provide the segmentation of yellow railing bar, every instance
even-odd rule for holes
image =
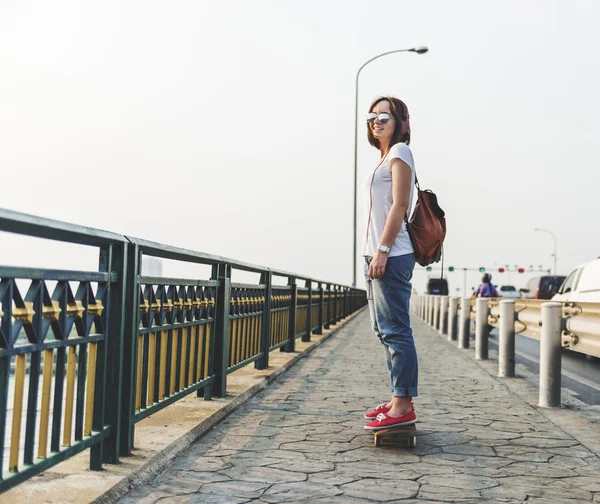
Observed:
[[[165,399],[166,391],[166,375],[167,353],[167,331],[161,331],[160,342],[161,347],[159,368],[159,400]]]
[[[76,347],[73,345],[68,347],[67,374],[65,408],[65,412],[63,434],[63,446],[71,446],[72,421],[74,405],[74,394],[76,371]]]
[[[91,435],[93,424],[94,400],[95,389],[96,367],[97,343],[91,342],[88,347],[87,379],[86,382],[86,399],[84,425],[84,435],[87,436]]]
[[[182,330],[182,339],[180,368],[179,381],[179,390],[183,390],[186,385],[186,380],[185,367],[187,359],[187,348],[188,334],[189,328],[185,326]]]
[[[9,459],[9,471],[14,472],[18,472],[18,459],[20,443],[21,426],[23,403],[24,385],[26,366],[26,355],[16,355],[16,362],[15,381],[13,411],[11,437],[11,441]]]
[[[149,333],[149,347],[148,370],[148,391],[147,406],[154,404],[155,390],[155,380],[156,346],[156,333]]]
[[[177,347],[177,330],[173,330],[172,333],[171,358],[170,381],[169,392],[171,396],[176,390],[176,384],[175,379],[176,381]]]
[[[191,333],[190,352],[189,359],[188,382],[190,384],[194,383],[194,357],[196,354],[196,346],[197,332],[198,326],[192,327]]]
[[[136,383],[136,396],[135,407],[136,411],[140,411],[141,409],[142,380],[143,350],[143,336],[139,335],[137,339],[137,350]]]
[[[44,350],[43,369],[42,394],[42,398],[40,416],[40,421],[38,447],[38,457],[42,459],[46,458],[47,454],[48,431],[51,391],[51,387],[53,372],[53,359],[54,357],[52,349]]]

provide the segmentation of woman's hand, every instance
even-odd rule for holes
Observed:
[[[387,262],[388,258],[388,254],[377,251],[373,259],[369,265],[369,270],[368,274],[369,278],[374,279],[378,279],[382,278],[385,272]]]

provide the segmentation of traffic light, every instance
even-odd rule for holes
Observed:
[[[520,273],[524,273],[525,269],[524,271],[524,268],[519,268],[518,271]]]
[[[480,273],[484,273],[485,272],[485,268],[484,267],[480,267],[479,270]]]
[[[426,269],[427,272],[432,271],[432,267],[431,266],[427,266]]]
[[[451,265],[448,269],[449,272],[453,272],[454,271],[454,267],[452,266]]]
[[[500,272],[498,273],[503,273],[505,272],[505,268],[500,267],[498,271]]]

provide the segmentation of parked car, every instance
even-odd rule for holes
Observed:
[[[446,279],[438,278],[429,278],[427,285],[427,294],[448,295],[449,292],[448,287],[448,283]]]
[[[525,288],[520,289],[521,297],[525,299],[544,299],[549,300],[556,294],[566,277],[564,276],[544,276],[534,277],[528,280]]]
[[[600,302],[600,257],[590,262],[577,266],[567,277],[556,294],[552,298],[551,300],[573,302]]]
[[[520,298],[520,294],[519,291],[517,291],[515,287],[511,285],[504,285],[499,287],[498,292],[501,297],[505,298],[516,299]]]

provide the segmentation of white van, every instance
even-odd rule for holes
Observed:
[[[574,302],[589,302],[600,303],[600,258],[579,266],[572,271],[565,280],[556,294],[552,298],[553,301]]]

